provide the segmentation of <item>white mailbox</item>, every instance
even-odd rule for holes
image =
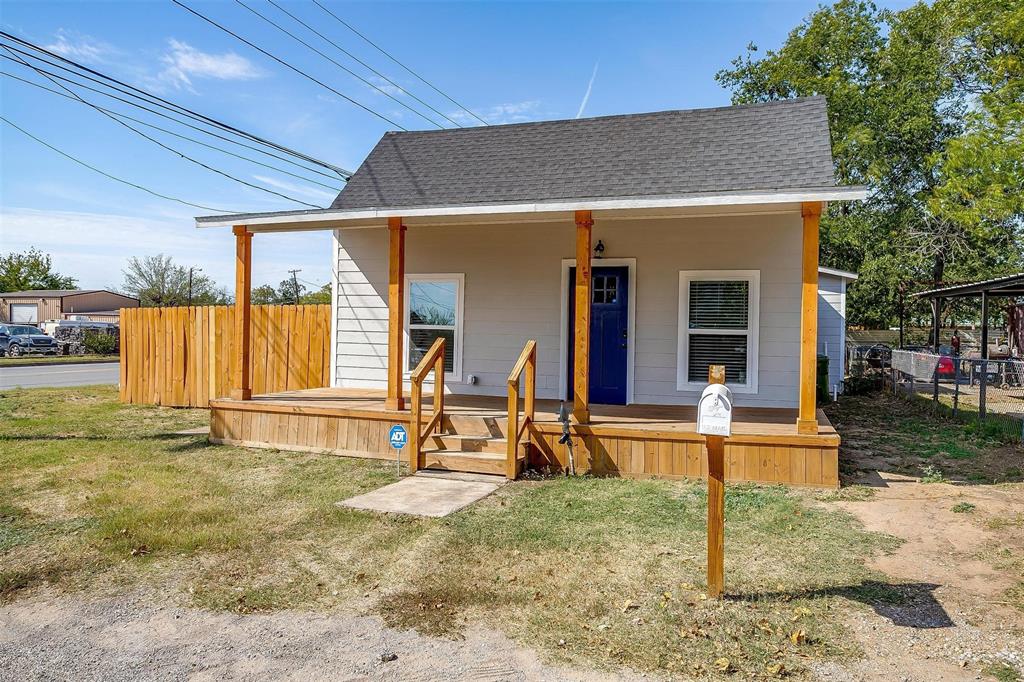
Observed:
[[[697,429],[699,434],[729,437],[731,433],[732,409],[732,394],[729,388],[723,384],[711,384],[705,388],[699,401],[697,409]]]

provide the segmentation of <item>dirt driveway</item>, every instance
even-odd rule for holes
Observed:
[[[828,664],[817,668],[823,680],[969,680],[994,678],[1005,682],[1024,678],[1024,483],[976,484],[930,480],[927,473],[935,471],[936,456],[913,458],[913,449],[902,447],[895,457],[891,445],[877,439],[877,417],[865,418],[856,409],[840,409],[831,417],[838,422],[844,439],[841,451],[846,500],[829,502],[855,515],[868,530],[889,534],[905,541],[896,551],[875,558],[871,565],[888,575],[903,594],[892,607],[876,608],[874,613],[853,613],[848,624],[865,651],[867,657],[850,665]],[[1004,445],[979,452],[978,461],[968,462],[977,471],[982,463],[989,474],[998,471],[1000,459],[1005,470],[1016,471],[1024,451],[1020,446]],[[900,418],[907,405],[873,398],[872,407]],[[967,440],[938,447],[938,460],[946,450],[976,446]],[[951,458],[944,462],[951,478],[956,478],[957,463]],[[936,423],[930,434],[950,426]],[[930,437],[926,434],[918,440],[924,444]],[[927,474],[923,479],[907,471]]]
[[[617,680],[626,678],[552,668],[541,663],[533,652],[519,647],[499,633],[476,629],[463,640],[437,639],[385,628],[377,618],[335,613],[284,612],[262,615],[241,615],[187,608],[153,606],[161,599],[141,594],[85,601],[46,593],[0,608],[0,680],[102,680],[106,682],[125,680],[408,680],[421,681],[470,680]]]

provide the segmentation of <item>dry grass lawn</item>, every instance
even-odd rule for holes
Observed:
[[[186,604],[245,613],[284,608],[365,610],[378,613],[390,624],[451,638],[476,625],[492,626],[562,662],[709,677],[735,673],[756,677],[804,674],[810,662],[859,655],[842,626],[848,608],[880,607],[906,598],[904,591],[864,565],[866,560],[895,546],[894,539],[864,531],[852,517],[818,501],[820,494],[773,487],[730,486],[727,491],[727,599],[717,602],[703,599],[705,487],[697,483],[580,478],[515,482],[479,504],[443,520],[380,515],[336,507],[334,502],[393,481],[393,463],[210,445],[202,436],[175,433],[206,423],[207,412],[119,405],[111,387],[5,391],[0,399],[0,602],[19,599],[41,586],[93,594],[129,586]]]

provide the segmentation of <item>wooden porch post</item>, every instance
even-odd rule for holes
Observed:
[[[801,335],[800,344],[799,377],[799,409],[797,423],[797,432],[803,434],[817,434],[816,403],[817,328],[818,322],[817,308],[818,292],[819,235],[819,222],[822,209],[822,202],[804,202],[802,206],[803,230],[802,245]]]
[[[590,421],[589,398],[589,359],[592,286],[591,256],[592,230],[593,223],[591,211],[575,211],[576,235],[575,321],[574,376],[574,405],[573,414],[578,424],[586,424]]]
[[[235,348],[231,397],[240,400],[250,400],[252,396],[250,353],[250,302],[252,258],[251,254],[252,242],[252,233],[243,225],[233,226],[236,244],[236,261],[234,323]]]
[[[400,217],[392,217],[388,219],[389,243],[388,324],[388,360],[387,375],[388,379],[386,409],[393,410],[402,410],[405,406],[403,395],[403,343],[404,325],[405,247],[405,236],[406,228]]]

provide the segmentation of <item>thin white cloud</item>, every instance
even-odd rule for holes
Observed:
[[[485,109],[478,109],[474,111],[490,124],[503,124],[523,122],[538,120],[546,117],[545,113],[540,110],[541,100],[524,100],[524,101],[494,105]],[[479,121],[464,111],[459,110],[447,113],[452,119],[463,125],[479,125]]]
[[[367,81],[373,84],[374,88],[370,89],[379,95],[383,93],[396,97],[398,97],[405,94],[405,90],[391,83],[384,79],[374,75],[370,75],[367,79]]]
[[[107,63],[112,56],[119,52],[112,46],[89,36],[61,28],[56,32],[55,41],[43,47],[49,50],[67,58],[86,63],[99,64]]]
[[[581,118],[588,102],[591,94],[598,70],[599,63],[595,62],[591,77],[589,81],[575,118],[577,119]]]
[[[177,89],[191,89],[194,79],[241,80],[250,80],[262,77],[264,73],[254,64],[243,56],[233,52],[217,54],[204,52],[184,42],[171,38],[169,42],[169,51],[160,58],[165,67],[157,76],[158,81]]]
[[[302,196],[329,203],[334,200],[337,194],[314,188],[276,179],[268,176],[258,175],[253,175],[254,179],[260,182],[280,190],[288,194]]]

